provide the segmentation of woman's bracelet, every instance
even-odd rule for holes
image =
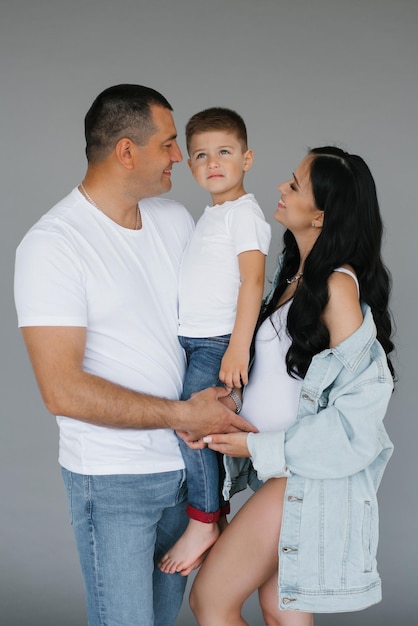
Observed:
[[[234,413],[239,414],[242,408],[242,402],[240,394],[235,391],[236,390],[233,390],[228,394],[234,402],[236,409]]]

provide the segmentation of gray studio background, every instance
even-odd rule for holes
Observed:
[[[416,623],[418,604],[416,451],[417,447],[417,278],[418,0],[210,0],[118,0],[2,0],[0,4],[0,61],[1,325],[1,365],[0,622],[6,626],[81,626],[86,625],[81,577],[57,461],[57,426],[42,404],[16,323],[12,291],[14,252],[19,240],[36,219],[81,181],[85,170],[83,116],[98,92],[115,83],[134,82],[152,86],[165,94],[173,106],[182,149],[184,126],[190,115],[207,106],[220,105],[237,109],[247,122],[251,147],[255,150],[255,164],[247,179],[247,190],[255,193],[274,230],[267,275],[271,277],[282,232],[272,218],[278,199],[277,184],[288,177],[309,146],[334,143],[365,157],[375,177],[386,227],[384,255],[394,280],[392,308],[397,324],[395,364],[400,378],[385,423],[396,448],[380,489],[381,527],[379,558],[384,600],[380,605],[359,613],[316,617],[316,626],[410,626]],[[183,202],[197,218],[208,198],[193,180],[185,163],[175,166],[171,196]],[[256,596],[246,604],[246,618],[252,626],[262,626]],[[194,622],[185,600],[177,625],[191,626]]]

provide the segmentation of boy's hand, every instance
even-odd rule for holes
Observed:
[[[230,344],[223,357],[219,374],[219,378],[228,388],[240,387],[248,383],[248,371],[249,355],[248,350],[236,347]]]

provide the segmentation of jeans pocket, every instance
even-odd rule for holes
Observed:
[[[67,498],[68,509],[70,517],[70,523],[73,527],[73,517],[72,494],[72,473],[62,467],[62,475],[66,492]]]
[[[372,505],[370,501],[366,500],[364,502],[363,521],[362,538],[363,546],[364,568],[364,572],[372,572],[372,560],[373,556],[372,551]]]

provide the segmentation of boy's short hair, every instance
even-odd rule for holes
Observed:
[[[224,131],[234,133],[242,144],[244,150],[248,150],[247,141],[247,132],[245,123],[241,116],[236,112],[228,108],[216,107],[212,107],[197,113],[191,117],[186,126],[186,144],[188,152],[192,137],[196,134],[212,131]]]

